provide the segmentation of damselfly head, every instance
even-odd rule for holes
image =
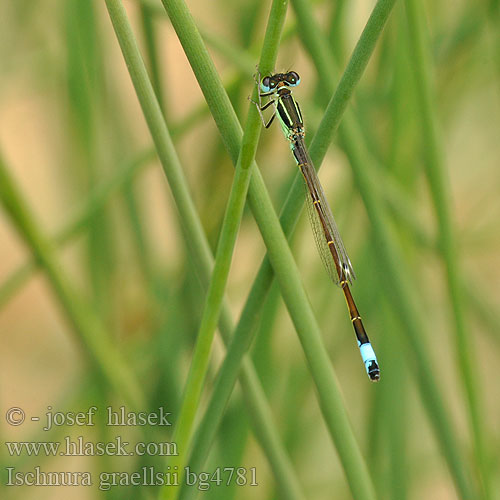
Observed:
[[[300,78],[297,72],[291,71],[286,73],[277,73],[272,75],[266,76],[261,80],[261,88],[263,92],[271,92],[278,89],[282,87],[293,87],[297,86],[300,82]]]

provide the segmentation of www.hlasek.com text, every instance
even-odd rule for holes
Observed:
[[[174,456],[178,455],[177,443],[165,441],[161,442],[141,442],[131,443],[123,440],[121,436],[117,436],[113,440],[105,442],[86,441],[82,435],[74,438],[67,436],[61,441],[33,442],[16,441],[18,442],[4,442],[10,456],[76,456]]]

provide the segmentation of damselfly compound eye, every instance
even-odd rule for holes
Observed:
[[[269,92],[271,89],[275,84],[271,79],[269,76],[267,76],[263,78],[261,82],[261,89],[265,92]]]
[[[300,78],[297,72],[292,71],[287,74],[287,83],[291,86],[297,86],[300,82]]]

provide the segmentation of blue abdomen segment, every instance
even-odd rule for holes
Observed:
[[[362,344],[358,341],[359,350],[368,375],[372,381],[378,381],[380,378],[380,371],[376,356],[370,342],[367,342]]]

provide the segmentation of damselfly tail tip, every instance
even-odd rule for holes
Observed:
[[[367,367],[367,372],[369,377],[372,382],[378,382],[380,379],[380,369],[376,361],[372,360]]]
[[[366,368],[367,373],[369,377],[372,382],[377,382],[380,378],[380,369],[376,357],[375,353],[369,341],[364,343],[359,345],[360,352],[361,356]]]

